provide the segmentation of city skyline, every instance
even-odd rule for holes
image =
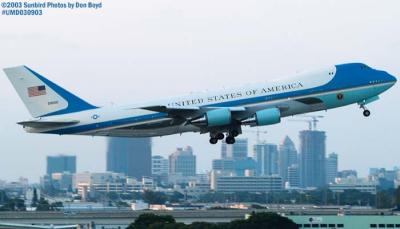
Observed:
[[[397,28],[400,17],[398,2],[377,5],[374,1],[355,1],[343,3],[326,3],[311,1],[301,4],[290,1],[245,3],[227,1],[193,3],[159,4],[128,2],[124,8],[113,2],[102,9],[102,13],[110,16],[91,15],[89,20],[81,20],[89,15],[75,18],[60,14],[51,14],[32,20],[25,18],[3,17],[0,32],[2,38],[0,62],[2,68],[24,64],[33,67],[61,85],[96,105],[123,104],[132,104],[140,101],[190,93],[203,89],[215,89],[274,79],[306,69],[348,62],[363,62],[375,68],[384,69],[396,76],[400,76],[398,64],[400,49],[400,32]],[[105,171],[105,138],[99,137],[34,135],[25,133],[15,122],[31,118],[4,74],[0,72],[0,109],[2,116],[0,123],[0,151],[5,159],[0,162],[0,179],[15,180],[21,175],[35,181],[43,174],[46,156],[61,153],[78,155],[77,171]],[[364,118],[356,105],[319,113],[325,115],[318,127],[328,133],[327,153],[336,152],[340,155],[340,169],[355,169],[362,175],[367,175],[369,167],[394,167],[400,160],[398,134],[399,129],[397,100],[400,96],[399,85],[395,85],[393,89],[384,94],[379,101],[367,106],[372,111],[370,118]],[[219,157],[220,145],[210,146],[204,143],[208,141],[208,135],[186,134],[154,139],[154,153],[166,156],[179,145],[191,145],[195,150],[200,172],[209,168],[212,159]],[[292,123],[284,119],[281,124],[259,128],[269,133],[260,135],[269,142],[278,143],[288,134],[298,147],[297,133],[308,127],[303,123]],[[248,137],[250,142],[256,142],[256,134],[244,132],[243,137]],[[208,4],[213,4],[213,8],[203,8]],[[361,156],[364,163],[356,163]],[[127,21],[125,15],[130,15]]]
[[[76,167],[64,162],[76,157],[61,155],[54,157],[47,157],[48,169],[54,167],[53,172],[48,172],[41,180],[41,185],[51,193],[55,190],[72,190],[73,183],[79,189],[83,196],[87,196],[85,189],[89,183],[103,191],[117,190],[122,191],[129,186],[135,190],[143,185],[148,184],[153,188],[157,185],[175,185],[187,184],[192,193],[205,193],[209,186],[212,190],[228,192],[236,190],[254,192],[265,190],[281,191],[302,188],[307,189],[328,187],[333,190],[339,191],[345,189],[358,189],[375,194],[378,186],[385,189],[392,188],[399,183],[398,176],[399,168],[390,169],[382,168],[370,168],[368,177],[358,177],[355,171],[338,171],[338,155],[333,152],[327,155],[325,153],[326,136],[324,131],[317,131],[312,129],[299,132],[301,142],[299,155],[290,137],[286,136],[280,144],[278,150],[278,144],[264,143],[260,141],[252,147],[247,144],[247,139],[238,138],[239,146],[231,145],[230,151],[227,155],[226,143],[221,145],[221,158],[212,161],[212,169],[206,174],[196,173],[196,157],[193,153],[193,148],[189,146],[183,148],[179,147],[166,159],[158,155],[152,156],[151,171],[151,176],[144,174],[130,174],[129,170],[111,171],[96,173],[91,172],[79,173],[72,171]],[[116,147],[110,144],[108,148],[113,153],[125,151],[140,150],[144,145],[149,145],[150,139],[146,141],[140,141],[124,138],[125,144],[121,147]],[[102,177],[103,181],[98,180],[73,182],[82,178],[86,179],[93,176]],[[250,148],[253,148],[253,157],[244,157]],[[122,138],[111,138],[110,143],[115,143]],[[150,157],[151,151],[147,150],[146,154]],[[121,185],[117,180],[127,182]],[[255,187],[248,187],[253,183]],[[323,161],[318,157],[323,156]],[[196,185],[200,185],[198,190]]]
[[[213,169],[206,174],[196,174],[196,157],[193,153],[193,148],[189,146],[182,148],[178,147],[174,152],[170,154],[168,159],[156,155],[152,157],[151,176],[132,174],[128,171],[110,172],[75,172],[76,157],[64,155],[52,156],[47,157],[47,172],[41,179],[40,185],[47,194],[52,195],[64,193],[69,196],[75,189],[84,200],[96,198],[98,192],[123,192],[127,190],[134,192],[141,190],[163,188],[173,185],[174,190],[182,193],[187,191],[197,197],[210,191],[234,192],[245,191],[249,192],[270,191],[279,192],[287,190],[310,191],[315,189],[328,187],[332,192],[340,192],[353,189],[374,194],[379,190],[390,190],[399,185],[399,167],[393,169],[370,167],[368,177],[358,177],[355,170],[338,171],[338,155],[334,152],[323,158],[326,162],[321,164],[323,168],[319,165],[319,159],[314,156],[325,155],[325,131],[306,130],[298,133],[302,140],[299,159],[293,143],[287,135],[277,150],[277,144],[259,142],[253,146],[253,158],[249,157],[223,157],[226,148],[221,146],[221,159],[213,160]],[[19,192],[27,189],[29,183],[27,179],[20,178],[17,182],[0,182],[2,187],[6,189],[13,188]],[[114,148],[111,143],[109,149],[119,151],[128,149],[133,150],[141,149],[145,145],[149,145],[150,140],[139,142],[128,139],[132,147]],[[318,172],[314,174],[306,172],[308,181],[304,181],[302,171],[305,150],[308,151],[309,168]],[[238,139],[242,144],[235,149],[234,144],[231,150],[239,155],[248,155],[248,148],[252,147],[246,144],[247,139]],[[321,175],[326,175],[326,180],[321,179]],[[186,185],[184,192],[181,185]],[[300,161],[300,172],[297,162]],[[138,143],[139,148],[135,148]],[[287,174],[282,173],[286,170]]]
[[[297,160],[302,164],[302,160],[289,136],[285,137],[277,149],[278,144],[266,143],[259,142],[252,146],[243,144],[232,150],[238,152],[242,155],[248,155],[248,149],[253,148],[253,157],[241,158],[226,157],[212,161],[212,169],[206,174],[196,173],[196,156],[193,152],[193,148],[189,146],[183,148],[179,147],[166,159],[158,155],[152,155],[151,175],[143,174],[139,176],[128,171],[76,172],[76,156],[70,155],[47,156],[47,173],[41,178],[40,185],[53,194],[54,190],[67,191],[72,190],[72,185],[78,185],[74,181],[79,177],[86,178],[94,176],[105,178],[104,182],[93,182],[99,190],[123,190],[126,185],[112,183],[119,179],[125,179],[127,185],[135,190],[142,185],[148,184],[152,187],[156,184],[180,184],[193,181],[205,185],[204,181],[209,181],[213,190],[249,190],[272,189],[281,191],[285,189],[300,188],[328,187],[333,190],[350,189],[355,187],[356,183],[365,186],[359,188],[367,192],[376,193],[376,186],[388,189],[396,185],[399,168],[369,168],[368,177],[359,177],[347,171],[338,171],[338,155],[333,152],[325,156],[326,163],[317,175],[309,174],[310,181],[306,182],[302,181]],[[309,153],[313,154],[319,150],[325,148],[325,132],[321,131],[308,130],[298,133],[304,142],[299,146],[309,148]],[[150,143],[150,138],[145,141],[139,141],[123,138],[123,140],[128,140],[123,148],[114,148],[111,143],[108,149],[117,151],[126,150],[128,145],[132,146],[131,150],[137,150]],[[81,181],[78,190],[84,196],[83,186],[87,187],[88,182]],[[242,182],[261,183],[253,188],[241,183]],[[326,176],[323,184],[318,183],[318,175]],[[221,161],[232,161],[231,165],[222,166]],[[281,161],[282,154],[292,158]],[[285,175],[281,174],[284,167],[289,172]],[[221,147],[221,157],[226,149],[225,147]],[[111,176],[117,176],[117,179],[106,180]],[[244,144],[248,139],[237,139]],[[322,142],[314,142],[322,137]],[[120,140],[121,138],[112,138],[112,140]],[[25,183],[15,183],[19,185],[25,185]],[[214,161],[220,161],[217,165]],[[275,162],[277,168],[273,168]],[[219,187],[220,181],[223,186]],[[140,148],[135,148],[136,144]],[[289,183],[285,183],[286,178]],[[24,179],[27,184],[28,180]],[[106,184],[111,181],[110,185]],[[3,182],[3,186],[7,184]]]
[[[256,160],[254,153],[254,147],[261,144],[261,145],[265,144],[269,146],[282,146],[280,142],[284,142],[292,139],[287,135],[278,142],[268,142],[262,138],[261,139],[257,138],[247,138],[243,137],[236,139],[243,144],[244,142],[248,143],[247,146],[248,157]],[[109,151],[109,147],[105,144],[104,170],[97,170],[93,171],[89,170],[81,170],[76,168],[76,172],[107,172],[107,152]],[[215,153],[215,158],[210,158],[213,160],[220,160],[220,157],[223,156],[224,149],[226,150],[225,146],[229,146],[231,147],[235,145],[228,145],[222,142],[216,146],[220,146],[220,151]],[[64,156],[77,158],[75,163],[78,164],[79,160],[79,157],[75,156],[80,153],[74,154],[63,154],[56,153],[54,154],[48,155],[44,158],[55,158]],[[176,146],[173,151],[162,154],[154,152],[150,155],[155,156],[162,156],[168,159],[169,155],[173,154],[175,151],[180,149],[180,146]],[[202,173],[211,172],[213,164],[210,160],[210,163],[206,168],[196,169],[196,173],[200,174]],[[381,168],[381,166],[371,166],[373,167],[368,167],[366,171],[360,171],[356,170],[359,174],[368,175],[371,168],[377,167]],[[341,163],[340,158],[337,162],[339,171],[342,170],[355,169],[351,167],[349,168],[340,168]],[[294,144],[295,150],[299,152],[300,143]],[[333,154],[340,156],[340,154],[337,154],[332,151],[327,151],[326,156]],[[111,138],[106,138],[106,142],[108,142],[114,137],[109,137]],[[400,166],[395,164],[393,167],[386,167],[389,168],[394,168]],[[298,134],[304,131],[308,131],[306,128],[305,130],[301,130]],[[28,180],[32,181],[32,180],[36,182],[36,178]],[[276,151],[276,157],[278,157],[278,151]],[[329,142],[329,137],[327,137],[327,141]],[[153,143],[151,146],[153,152]],[[243,149],[244,146],[238,146]],[[198,154],[194,153],[197,158]],[[8,180],[4,179],[0,178],[0,180]],[[224,159],[230,159],[229,157]],[[23,175],[18,177],[24,177]],[[300,157],[300,154],[297,155]]]
[[[236,161],[238,166],[250,166],[245,161],[250,159],[259,164],[253,168],[254,175],[260,176],[277,175],[281,176],[284,182],[286,181],[287,169],[292,168],[295,166],[299,169],[299,163],[301,163],[301,156],[297,148],[302,146],[296,147],[288,135],[279,143],[267,143],[258,139],[256,143],[252,144],[248,144],[248,138],[237,138],[241,145],[233,145],[229,145],[232,152],[238,151],[243,155],[248,155],[248,157],[240,158],[224,157],[227,144],[222,142],[221,147],[220,158],[213,159],[209,166],[210,168],[204,171],[198,171],[196,162],[194,162],[194,174],[201,174],[211,172],[213,169],[222,170],[228,169],[234,171]],[[116,152],[121,152],[125,150],[125,157],[130,154],[126,151],[129,144],[133,147],[130,151],[137,151],[135,144],[139,144],[139,149],[143,148],[143,143],[151,145],[151,138],[141,138],[137,139],[109,137],[107,141],[108,143],[105,160],[106,168],[104,171],[77,171],[76,166],[77,160],[75,155],[67,155],[63,154],[51,155],[46,156],[47,162],[47,176],[53,173],[68,172],[72,174],[82,172],[118,172],[130,177],[138,178],[156,175],[162,175],[157,172],[153,173],[153,164],[155,159],[156,164],[160,163],[160,159],[167,161],[166,172],[172,168],[168,168],[169,160],[175,155],[182,153],[189,153],[196,157],[191,146],[181,147],[176,147],[174,151],[165,156],[151,153],[152,150],[146,150],[145,154],[151,155],[151,164],[149,168],[149,174],[142,174],[142,176],[137,176],[132,173],[125,164],[119,164],[123,158],[119,158],[119,162],[115,164],[116,162],[112,155]],[[322,168],[325,177],[327,185],[331,179],[327,178],[337,176],[329,174],[331,170],[339,171],[338,167],[339,163],[338,156],[334,151],[330,153],[326,153],[325,158],[326,162]],[[69,158],[73,158],[73,171],[62,171],[61,167],[71,166],[69,165],[60,165],[60,163]],[[115,145],[119,139],[124,143],[116,148],[110,145],[111,141]],[[49,173],[49,168],[50,164],[56,165],[61,169],[50,169],[55,171]],[[299,137],[305,133],[314,132],[309,130],[304,130],[299,132]],[[273,154],[273,157],[264,158],[263,153]],[[325,131],[315,131],[315,134],[322,133],[325,140]],[[376,169],[376,167],[370,167],[367,174],[371,174],[371,170]],[[265,167],[265,163],[268,163],[269,168]],[[111,159],[115,165],[110,165]],[[223,165],[225,160],[229,164]],[[241,170],[240,176],[244,176],[242,172]],[[130,166],[137,162],[133,161]],[[282,157],[286,157],[282,162]],[[335,161],[327,162],[333,159]],[[48,159],[52,159],[51,163]],[[325,142],[320,143],[325,145]],[[397,169],[397,166],[392,167]],[[288,154],[284,156],[281,154]],[[223,166],[229,166],[226,168]],[[109,168],[116,167],[113,169]]]

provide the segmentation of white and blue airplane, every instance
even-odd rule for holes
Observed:
[[[258,126],[270,125],[279,123],[283,117],[340,107],[356,103],[363,109],[363,115],[367,117],[371,114],[365,105],[379,99],[378,95],[392,87],[397,81],[395,77],[384,71],[377,70],[361,63],[350,63],[337,65],[295,75],[285,79],[251,85],[242,88],[226,89],[222,91],[201,93],[140,104],[124,106],[97,107],[85,101],[25,66],[21,66],[3,69],[30,113],[35,119],[19,122],[28,133],[45,133],[49,134],[130,137],[144,137],[161,136],[189,132],[210,133],[210,143],[214,144],[225,138],[226,143],[233,144],[237,135],[241,134],[241,125]]]

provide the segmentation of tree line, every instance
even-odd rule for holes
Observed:
[[[260,193],[238,192],[233,193],[211,192],[203,195],[199,197],[198,201],[204,203],[208,203],[245,202],[250,202],[266,204],[301,204],[324,205],[341,205],[364,206],[368,206],[380,208],[396,208],[400,207],[400,188],[395,189],[381,190],[374,194],[366,192],[361,192],[357,190],[346,190],[340,193],[334,192],[328,189],[319,189],[311,191],[302,192],[296,191],[286,191],[271,193]]]
[[[283,229],[281,228],[290,229],[297,229],[298,225],[291,220],[287,218],[274,213],[262,212],[264,213],[252,213],[247,219],[239,220],[235,220],[228,223],[218,223],[196,222],[189,224],[178,223],[172,216],[168,215],[159,215],[148,213],[140,215],[136,220],[127,227],[127,229],[251,229]]]
[[[326,189],[318,189],[304,192],[296,191],[287,191],[263,193],[235,192],[235,193],[212,192],[202,195],[197,198],[197,202],[204,203],[216,203],[239,202],[251,202],[265,204],[301,204],[324,205],[341,205],[364,206],[369,206],[379,208],[400,208],[400,188],[395,189],[381,190],[374,194],[366,192],[362,192],[357,190],[346,190],[343,192],[337,193],[325,188]],[[185,201],[184,197],[185,196],[175,191],[171,196],[161,192],[146,191],[135,198],[141,199],[147,203],[152,204],[165,204],[166,202],[173,203],[181,202]]]
[[[27,206],[25,205],[25,201],[23,198],[17,197],[9,197],[5,191],[4,190],[0,190],[0,211],[26,211]],[[42,197],[38,198],[36,187],[33,191],[33,196],[31,202],[31,207],[35,207],[37,212],[38,211],[51,211],[58,210],[63,206],[62,202],[58,202],[50,203],[44,198]]]

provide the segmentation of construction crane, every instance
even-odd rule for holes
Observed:
[[[319,122],[319,120],[317,119],[324,118],[324,116],[320,115],[299,115],[299,117],[303,117],[310,118],[312,119],[292,119],[288,121],[303,122],[307,122],[309,125],[309,130],[316,130],[317,128],[317,122]]]
[[[260,130],[258,127],[257,130],[243,130],[242,132],[252,133],[256,133],[257,137],[257,143],[260,143],[260,133],[265,134],[269,133],[266,131],[260,131]]]

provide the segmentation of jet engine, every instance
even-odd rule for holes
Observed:
[[[210,127],[216,126],[220,126],[229,125],[231,122],[232,118],[231,111],[227,108],[220,108],[222,109],[217,109],[208,111],[202,116],[194,119],[189,122],[195,125],[206,125]]]
[[[242,124],[246,125],[255,126],[271,125],[273,124],[280,123],[281,119],[280,109],[276,108],[269,108],[263,110],[257,111],[254,115],[249,118],[242,120]]]

